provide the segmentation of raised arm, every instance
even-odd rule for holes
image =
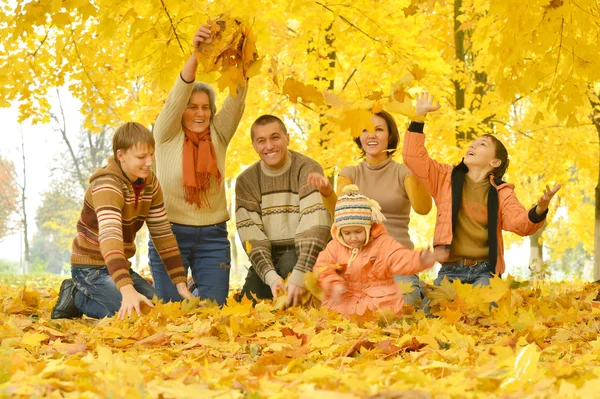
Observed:
[[[525,208],[518,199],[512,187],[503,188],[498,191],[501,206],[502,220],[502,229],[523,236],[531,235],[538,231],[544,224],[548,210],[548,206],[551,199],[561,186],[557,184],[553,189],[547,188],[536,206],[527,210]]]
[[[181,122],[183,114],[187,106],[192,91],[198,65],[195,51],[190,56],[176,80],[156,121],[153,131],[155,139],[158,144],[166,142],[170,140],[176,135],[181,132]],[[212,40],[211,32],[208,25],[202,25],[195,33],[192,42],[194,50],[196,50],[204,43],[210,43]]]
[[[228,95],[221,108],[214,117],[213,122],[217,134],[226,146],[230,142],[237,130],[240,121],[243,115],[245,108],[245,100],[248,89],[248,82],[247,80],[244,87],[237,85],[237,94],[233,97]]]

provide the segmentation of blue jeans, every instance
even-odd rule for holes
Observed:
[[[462,284],[471,284],[474,286],[488,286],[490,278],[495,274],[491,271],[489,262],[485,261],[483,262],[479,262],[473,266],[450,265],[446,266],[442,265],[437,277],[434,281],[435,286],[440,286],[442,281],[446,277],[451,282],[458,279]]]
[[[228,295],[231,258],[226,222],[214,225],[197,227],[171,223],[171,227],[177,241],[185,269],[186,276],[190,268],[197,290],[194,290],[194,295],[216,301],[220,305],[224,304]],[[150,267],[158,297],[166,302],[173,302],[182,300],[170,278],[151,240],[148,242]]]
[[[111,317],[120,309],[122,300],[122,295],[116,286],[110,275],[106,266],[92,266],[90,267],[72,267],[71,272],[72,278],[77,290],[75,297],[75,305],[82,313],[89,317],[98,318]],[[151,285],[134,271],[130,269],[130,274],[133,281],[134,288],[140,293],[150,299],[154,298],[155,292]]]
[[[413,289],[412,292],[403,293],[404,303],[414,305],[417,300],[424,298],[424,292],[420,284],[420,278],[416,275],[398,275],[394,276],[395,283],[403,282],[410,283]]]

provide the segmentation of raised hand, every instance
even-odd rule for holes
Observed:
[[[417,94],[416,97],[416,116],[424,116],[428,114],[426,113],[437,111],[441,106],[438,100],[438,102],[434,104],[434,97],[427,92],[422,92],[421,95]]]
[[[198,50],[203,43],[207,44],[212,42],[212,33],[210,29],[210,25],[204,24],[198,28],[193,37],[192,43],[193,43],[194,50]]]
[[[314,172],[308,175],[307,180],[307,186],[318,189],[321,194],[327,197],[332,194],[333,190],[329,179],[318,173]]]
[[[549,203],[556,193],[562,186],[559,182],[551,190],[547,184],[543,194],[540,198],[536,207],[536,213],[539,215],[543,214],[548,208]]]

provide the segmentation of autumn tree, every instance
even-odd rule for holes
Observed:
[[[546,182],[561,181],[567,185],[559,194],[562,213],[552,210],[544,236],[545,244],[562,250],[577,245],[576,240],[585,240],[584,249],[594,252],[586,211],[600,206],[600,201],[588,201],[591,185],[598,180],[598,134],[590,118],[595,109],[600,60],[595,41],[599,33],[598,6],[595,1],[536,0],[525,2],[498,0],[381,0],[375,8],[372,2],[358,1],[260,0],[251,4],[232,0],[191,4],[172,0],[144,3],[78,0],[70,2],[30,2],[2,6],[0,37],[8,55],[0,60],[0,78],[10,83],[0,88],[2,106],[20,100],[21,116],[34,122],[51,120],[47,93],[64,84],[81,103],[87,130],[96,132],[124,120],[135,120],[148,125],[154,121],[170,87],[191,51],[190,36],[198,25],[221,14],[245,21],[255,34],[258,52],[264,60],[259,74],[251,78],[245,116],[228,152],[228,180],[256,159],[248,135],[250,123],[263,112],[281,115],[292,131],[292,147],[318,160],[331,175],[341,166],[356,163],[359,154],[351,138],[368,126],[371,112],[382,107],[394,113],[402,129],[411,115],[412,95],[426,89],[442,100],[443,108],[427,120],[428,148],[434,157],[452,163],[459,161],[467,140],[484,132],[493,132],[507,144],[512,160],[506,179],[516,184],[521,200],[533,205]],[[218,103],[230,92],[218,71],[198,74],[198,78],[219,86]],[[424,242],[431,238],[432,216],[418,232]],[[565,225],[574,232],[564,237]],[[589,151],[580,151],[581,146],[589,146]]]

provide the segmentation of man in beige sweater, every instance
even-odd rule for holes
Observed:
[[[226,222],[229,218],[223,180],[227,147],[235,133],[243,113],[247,87],[238,87],[234,96],[228,96],[218,113],[216,109],[214,91],[208,84],[194,82],[198,65],[196,54],[192,53],[177,79],[156,121],[153,133],[156,141],[156,173],[163,188],[167,215],[180,250],[187,273],[190,268],[198,291],[194,294],[216,301],[220,304],[225,303],[229,287],[230,245],[227,235]],[[166,302],[181,300],[154,246],[149,241],[149,252],[150,266],[158,296]],[[194,49],[212,41],[211,32],[208,25],[203,25],[196,32],[193,38]]]

